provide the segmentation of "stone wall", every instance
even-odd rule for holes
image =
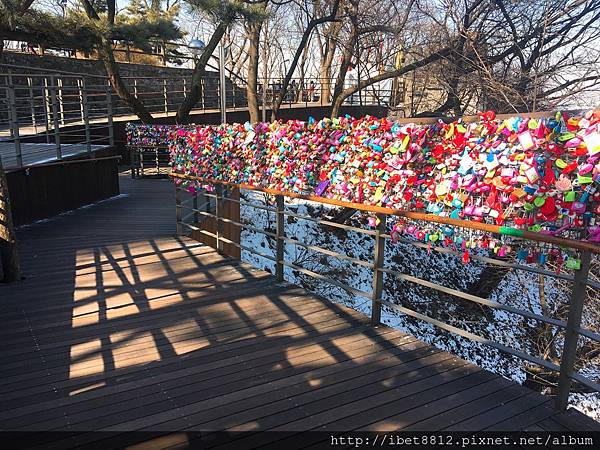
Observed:
[[[107,76],[101,61],[90,59],[79,59],[47,55],[41,56],[25,53],[5,51],[3,55],[2,64],[14,66],[20,66],[21,70],[32,69],[36,72],[41,71],[45,71],[72,72],[78,74],[85,74],[90,76]],[[121,75],[125,77],[191,77],[192,69],[166,67],[138,64],[118,63]],[[212,72],[215,77],[217,72]]]

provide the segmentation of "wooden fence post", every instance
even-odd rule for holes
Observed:
[[[280,282],[284,281],[284,266],[283,262],[284,258],[285,240],[284,242],[285,230],[284,195],[276,195],[276,279]]]
[[[3,167],[1,157],[0,159],[0,259],[2,263],[3,279],[6,282],[10,282],[20,280],[20,265],[15,232],[12,217],[10,201],[6,176]]]
[[[591,257],[591,253],[588,249],[581,252],[581,264],[580,269],[576,271],[574,278],[571,296],[563,349],[561,357],[560,372],[558,386],[558,393],[556,399],[556,408],[560,410],[566,410],[571,386],[571,377],[576,359],[577,347],[579,339],[579,329],[586,296],[586,283],[590,267]]]
[[[385,239],[382,235],[386,230],[386,220],[387,216],[384,214],[377,214],[377,218],[379,221],[376,232],[375,237],[373,269],[372,296],[372,302],[371,325],[376,326],[380,324],[381,316],[381,302],[380,302],[383,290],[383,272],[379,269],[383,268],[385,248]]]

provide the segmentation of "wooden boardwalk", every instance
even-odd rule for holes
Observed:
[[[300,439],[292,434],[308,430],[350,431],[435,430],[600,430],[599,424],[573,411],[558,414],[552,407],[551,400],[388,327],[370,328],[367,318],[347,308],[325,301],[289,284],[277,284],[269,274],[221,256],[209,248],[186,238],[175,238],[173,190],[168,180],[130,180],[125,173],[121,178],[123,196],[19,230],[25,280],[12,286],[0,285],[0,431],[59,431],[63,433],[32,435],[19,448],[119,448],[148,438],[144,448],[177,448],[201,430],[203,442],[217,448],[291,448],[295,445],[319,448],[319,434]],[[227,447],[222,430],[245,433],[228,435],[236,445]],[[255,434],[267,430],[291,433]],[[126,434],[133,430],[151,434]]]

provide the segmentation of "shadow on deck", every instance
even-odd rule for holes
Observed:
[[[324,435],[293,436],[303,431],[492,430],[600,430],[600,425],[574,411],[559,413],[551,406],[551,400],[388,327],[370,328],[367,318],[347,308],[325,301],[289,284],[277,284],[269,274],[220,255],[195,241],[170,237],[174,231],[173,191],[169,181],[131,180],[121,177],[126,196],[19,230],[26,280],[18,284],[0,287],[0,357],[0,429],[12,431],[55,431],[61,433],[23,436],[27,445],[45,449],[81,446],[93,448],[120,448],[150,438],[149,448],[184,447],[201,432],[203,445],[216,448],[266,448],[319,447]],[[266,430],[288,433],[256,434]]]

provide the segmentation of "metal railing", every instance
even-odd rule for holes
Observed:
[[[513,239],[529,241],[566,248],[579,252],[581,264],[579,270],[556,272],[518,262],[472,254],[472,259],[498,268],[526,272],[562,280],[572,284],[566,320],[555,317],[548,317],[534,310],[526,310],[441,285],[385,266],[386,243],[393,238],[387,227],[390,218],[440,224],[452,227],[501,234],[501,227],[488,224],[452,219],[419,212],[410,212],[368,205],[356,204],[290,192],[283,192],[172,173],[176,186],[176,210],[177,232],[181,236],[187,228],[216,240],[216,249],[222,253],[224,242],[271,261],[275,264],[275,275],[278,281],[283,281],[286,267],[319,281],[338,287],[355,296],[366,298],[371,302],[371,322],[373,326],[380,324],[382,306],[464,338],[492,348],[557,374],[556,405],[558,409],[566,409],[573,380],[591,391],[600,392],[600,385],[575,371],[578,345],[582,337],[600,344],[600,334],[582,325],[582,315],[588,288],[599,289],[600,284],[589,277],[591,257],[600,253],[600,247],[591,242],[563,238],[525,230]],[[561,330],[564,341],[559,361],[553,361],[490,339],[430,316],[404,305],[384,299],[384,276],[390,276],[479,306],[502,311]],[[372,260],[365,260],[286,236],[285,223],[290,219],[307,221],[372,237],[374,241]],[[365,291],[300,266],[285,258],[287,245],[300,246],[324,255],[357,264],[372,271],[372,290]],[[374,229],[336,223],[323,218],[297,213],[286,207],[286,199],[301,200],[326,206],[343,207],[376,215],[380,222]],[[224,202],[236,202],[247,208],[257,208],[275,217],[273,229],[260,229],[252,225],[223,217]],[[275,254],[268,254],[223,236],[223,224],[230,224],[251,232],[262,234],[274,242]],[[233,199],[224,194],[231,188],[263,193],[273,199],[268,205]],[[422,242],[400,237],[399,241],[405,244],[461,258],[461,253],[455,249],[441,246],[430,247]],[[202,217],[213,217],[216,223],[216,233],[211,233],[198,226]],[[191,193],[176,183],[189,179],[205,189]],[[214,212],[205,208],[207,200],[213,199],[216,205]],[[197,204],[199,197],[205,204]]]
[[[7,168],[20,167],[53,159],[60,160],[73,154],[88,153],[114,144],[113,120],[118,117],[135,119],[130,107],[115,94],[106,77],[90,74],[55,72],[47,70],[0,65],[0,153]],[[191,85],[191,72],[186,76],[150,77],[123,77],[124,82],[130,92],[143,103],[147,110],[157,118],[175,113],[188,93]],[[280,109],[303,107],[328,106],[331,100],[322,96],[322,87],[327,84],[333,86],[333,80],[321,80],[317,78],[295,79],[285,93]],[[383,84],[369,87],[347,98],[343,104],[361,106],[388,106],[395,94]],[[200,98],[192,112],[215,112],[219,110],[220,98],[218,74],[210,72],[202,81]],[[246,84],[229,78],[226,82],[226,104],[228,110],[247,109]],[[281,91],[281,82],[270,79],[259,80],[257,98],[260,109],[270,110]]]
[[[70,75],[44,75],[31,73],[22,75],[0,74],[0,153],[6,168],[15,168],[80,154],[87,153],[114,145],[112,102],[109,85],[103,79],[93,84],[83,77]]]

